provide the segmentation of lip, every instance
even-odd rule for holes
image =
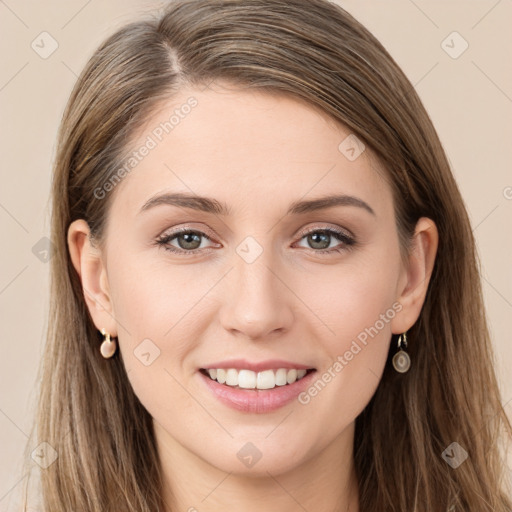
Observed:
[[[274,411],[290,403],[302,392],[309,387],[317,372],[316,370],[307,374],[301,379],[293,383],[282,386],[277,386],[272,389],[265,390],[249,389],[245,390],[231,387],[213,380],[200,371],[197,372],[209,391],[222,403],[227,406],[236,410],[248,413],[266,413]],[[308,369],[302,365],[302,369]]]
[[[210,363],[198,369],[228,369],[232,368],[237,370],[246,369],[257,372],[271,369],[276,370],[280,368],[293,369],[313,369],[313,367],[285,360],[275,359],[258,362],[251,362],[244,359],[234,359]]]

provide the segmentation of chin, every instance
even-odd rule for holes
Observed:
[[[279,447],[271,446],[264,447],[262,443],[248,441],[246,442],[237,442],[236,447],[232,452],[234,456],[226,456],[226,452],[208,462],[224,472],[239,476],[262,477],[268,478],[269,473],[273,476],[286,473],[296,468],[304,463],[305,457],[301,457],[293,447],[289,444],[284,448],[280,450]]]

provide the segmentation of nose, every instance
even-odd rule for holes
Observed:
[[[224,291],[225,295],[220,313],[220,322],[226,330],[239,337],[254,340],[264,340],[289,330],[294,321],[293,306],[293,294],[287,286],[284,267],[273,261],[269,251],[263,251],[256,261],[249,263],[234,253],[234,267],[229,273]]]

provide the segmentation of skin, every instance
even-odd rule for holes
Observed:
[[[205,90],[185,89],[153,114],[132,145],[138,149],[155,128],[193,95],[199,103],[116,187],[102,246],[91,245],[87,223],[80,219],[69,226],[68,242],[73,264],[81,278],[87,303],[97,330],[104,328],[117,340],[133,390],[154,419],[157,442],[165,478],[164,496],[171,510],[225,511],[235,503],[240,511],[296,511],[299,506],[316,511],[359,511],[352,449],[355,419],[372,397],[382,375],[392,334],[404,333],[416,322],[423,304],[438,245],[438,233],[431,219],[419,219],[408,260],[401,260],[391,192],[378,161],[368,148],[352,162],[337,148],[350,132],[307,104],[291,98],[217,84]],[[219,402],[206,388],[196,369],[214,361],[238,357],[255,361],[280,358],[305,364],[323,374],[348,350],[356,337],[396,304],[400,309],[307,405],[293,401],[276,411],[261,414],[236,411]],[[147,200],[163,191],[191,193],[215,198],[231,207],[227,216],[163,204],[138,213]],[[334,193],[353,195],[370,205],[375,215],[357,206],[337,206],[309,213],[285,215],[293,201],[317,198]],[[207,234],[212,239],[198,238],[196,256],[174,254],[155,244],[157,237],[183,226]],[[349,247],[332,235],[321,247],[299,231],[313,232],[330,226],[350,231],[357,243]],[[235,250],[248,235],[264,249],[255,262],[247,263]],[[147,367],[133,353],[146,338],[159,348],[161,354]],[[236,454],[247,442],[253,443],[263,455],[253,467],[245,467]],[[182,236],[168,243],[175,248],[190,252]],[[318,254],[326,246],[341,248],[341,252]]]

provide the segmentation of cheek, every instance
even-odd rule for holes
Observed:
[[[332,358],[349,349],[352,341],[356,339],[364,343],[367,339],[388,340],[390,333],[390,323],[400,306],[396,301],[396,284],[399,272],[399,266],[393,256],[384,257],[369,255],[353,259],[354,263],[332,267],[322,275],[316,275],[314,280],[308,278],[302,284],[302,288],[298,293],[307,298],[308,304],[321,320],[326,328],[322,337],[325,346]]]
[[[210,314],[205,295],[213,288],[224,271],[216,266],[204,266],[199,273],[197,265],[178,265],[166,262],[161,254],[157,257],[120,250],[119,255],[109,274],[115,317],[119,324],[120,341],[131,352],[145,339],[154,340],[167,353],[171,339],[173,361],[177,362],[192,348],[190,344],[194,331],[201,329],[202,322],[198,322],[198,317],[209,318]],[[380,340],[389,340],[390,327],[386,320],[391,318],[398,267],[391,247],[384,250],[377,248],[364,254],[356,254],[336,265],[313,265],[311,271],[301,275],[299,271],[285,270],[291,274],[285,277],[285,281],[294,282],[294,293],[300,300],[294,308],[307,314],[295,321],[305,323],[304,328],[322,345],[322,351],[333,359],[350,349],[352,341],[356,339],[363,343],[375,340],[372,346],[377,345]],[[377,356],[382,357],[382,350],[364,350]],[[231,300],[227,297],[216,297],[221,301]],[[282,300],[294,300],[289,297]],[[220,287],[213,294],[219,293]]]
[[[344,411],[332,425],[333,432],[340,428],[340,424],[354,419],[365,407],[377,388],[386,362],[391,334],[391,322],[401,309],[401,305],[396,301],[395,289],[399,268],[392,250],[388,256],[360,259],[356,264],[348,266],[340,266],[337,272],[332,272],[325,279],[315,280],[318,290],[322,289],[324,293],[308,294],[318,316],[329,329],[321,329],[324,333],[320,339],[326,358],[315,382],[306,392],[301,402],[305,405],[310,403],[320,414],[328,414],[333,407]]]
[[[193,338],[194,326],[193,315],[187,314],[205,291],[202,286],[187,285],[182,267],[174,268],[160,266],[157,270],[148,259],[133,255],[117,259],[109,275],[116,322],[118,326],[118,341],[127,375],[134,392],[140,401],[152,416],[160,419],[175,417],[178,403],[180,412],[193,418],[198,416],[198,410],[190,396],[179,383],[183,381],[183,377],[178,371],[192,347],[189,340]]]
[[[112,284],[111,289],[116,320],[122,324],[133,335],[166,339],[171,333],[174,327],[193,307],[200,299],[207,289],[207,285],[197,276],[196,271],[187,271],[187,266],[166,265],[161,256],[155,264],[156,257],[150,258],[148,253],[140,255],[133,254],[117,259],[113,269],[109,274],[109,280]]]
[[[172,376],[181,381],[183,369],[188,356],[195,348],[200,339],[201,324],[196,320],[204,315],[205,295],[219,277],[212,271],[212,276],[202,274],[198,276],[198,272],[192,266],[168,264],[163,258],[148,257],[149,253],[142,254],[126,251],[119,251],[127,256],[119,257],[109,273],[115,320],[118,324],[118,340],[124,363],[134,390],[141,400],[148,404],[156,400],[159,393],[172,393],[172,396],[179,396],[182,390]]]

